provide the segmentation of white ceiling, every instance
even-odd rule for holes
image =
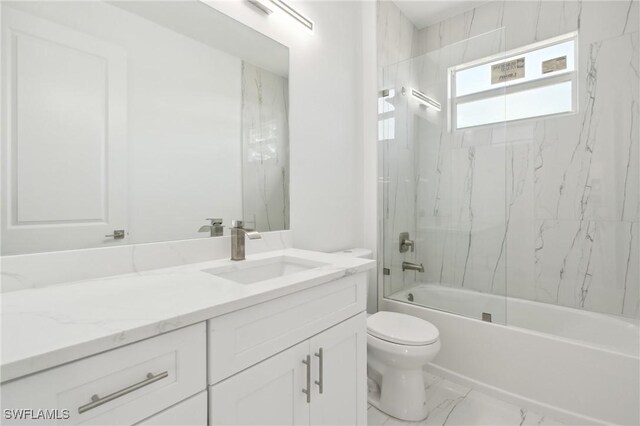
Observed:
[[[456,0],[395,0],[394,3],[398,6],[405,16],[410,19],[416,28],[421,29],[472,9],[482,4],[487,2],[487,0],[478,1]]]

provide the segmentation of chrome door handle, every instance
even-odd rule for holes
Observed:
[[[79,414],[81,414],[125,395],[163,379],[168,377],[168,371],[165,371],[154,376],[152,373],[148,373],[145,380],[139,382],[100,398],[96,393],[91,398],[91,402],[81,406],[78,409]]]
[[[114,232],[113,234],[105,235],[105,237],[110,237],[116,239],[124,239],[125,237],[125,230],[116,230],[112,231]]]
[[[314,355],[319,358],[319,380],[316,380],[315,383],[319,388],[319,393],[322,394],[323,392],[323,348],[321,347]]]
[[[309,403],[311,402],[311,388],[310,390],[311,383],[310,385],[311,377],[311,368],[310,355],[307,355],[305,359],[301,362],[306,365],[306,389],[301,390],[306,396],[306,402]]]

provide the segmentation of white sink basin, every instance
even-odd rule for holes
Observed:
[[[252,284],[276,278],[295,274],[328,265],[327,263],[317,262],[290,256],[280,256],[271,258],[246,261],[240,261],[227,266],[211,268],[202,271],[240,284]]]

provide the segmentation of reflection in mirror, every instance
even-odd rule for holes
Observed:
[[[2,2],[2,255],[208,237],[225,233],[232,219],[244,219],[248,226],[264,232],[289,228],[288,48],[197,1],[68,2]]]

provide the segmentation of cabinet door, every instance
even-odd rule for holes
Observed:
[[[137,424],[139,426],[173,426],[177,425],[184,426],[201,426],[207,424],[207,391],[202,392],[163,411]]]
[[[366,397],[366,316],[364,312],[329,329],[310,339],[310,349],[312,357],[312,381],[313,385],[310,415],[311,425],[365,425],[367,404]],[[322,393],[320,393],[320,384],[322,384]]]
[[[282,352],[209,388],[209,425],[304,425],[309,423],[309,404],[302,390],[307,388],[307,367],[303,362],[309,354],[309,342],[305,341]]]

